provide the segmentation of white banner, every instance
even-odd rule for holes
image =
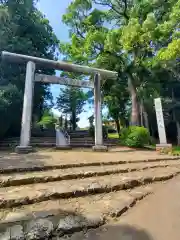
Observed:
[[[157,121],[158,129],[160,144],[167,144],[166,134],[165,129],[164,120],[163,113],[162,109],[161,98],[158,98],[154,99],[156,113],[156,117]]]

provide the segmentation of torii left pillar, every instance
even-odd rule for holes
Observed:
[[[32,148],[30,145],[31,129],[32,113],[33,99],[34,83],[35,67],[35,63],[30,61],[30,62],[27,63],[26,72],[25,84],[24,97],[23,107],[22,118],[21,128],[20,145],[16,147],[16,152],[19,153],[27,153],[32,152]]]
[[[96,73],[94,79],[94,106],[95,124],[95,146],[93,146],[93,150],[103,152],[108,151],[108,147],[103,145],[103,140],[102,123],[102,118],[101,101],[101,78],[100,74]]]

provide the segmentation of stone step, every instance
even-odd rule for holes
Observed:
[[[71,144],[82,143],[80,144],[87,143],[94,144],[95,142],[94,140],[90,139],[71,139],[70,142]],[[42,143],[56,144],[56,140],[54,139],[55,140],[51,139],[35,139],[37,140],[33,140],[32,139],[31,144]],[[14,144],[18,145],[19,143],[19,141],[4,141],[0,143],[1,146],[5,146]],[[104,140],[105,145],[106,144],[111,143],[109,144],[114,143],[118,143],[118,141],[116,140]]]
[[[94,143],[86,143],[82,142],[84,143],[71,143],[70,146],[71,149],[82,148],[91,148],[96,144]],[[55,148],[56,146],[56,144],[54,143],[31,143],[31,146],[35,148]],[[14,150],[17,145],[18,147],[18,144],[5,144],[1,145],[0,143],[0,150],[3,151],[9,151],[7,150],[12,149]],[[104,145],[108,147],[108,148],[117,146],[119,144],[113,143],[104,143]]]
[[[104,176],[112,174],[123,173],[125,173],[137,171],[141,171],[147,169],[153,168],[168,167],[166,166],[176,167],[180,168],[180,163],[179,159],[174,161],[153,162],[145,163],[141,163],[121,164],[117,164],[115,168],[114,165],[90,166],[79,167],[62,169],[56,169],[44,171],[33,171],[21,173],[1,174],[0,177],[0,187],[4,187],[24,185],[36,183],[42,183],[74,179],[83,178],[87,178],[97,176]]]
[[[168,167],[164,168],[160,166],[159,168],[149,169],[135,172],[118,174],[103,176],[72,180],[65,180],[54,182],[43,183],[39,183],[22,186],[14,187],[0,188],[0,207],[3,208],[17,207],[18,206],[32,204],[32,203],[46,201],[52,199],[58,199],[74,197],[83,196],[90,195],[88,194],[102,193],[120,190],[129,189],[148,183],[170,179],[174,176],[180,173],[180,167]]]
[[[14,235],[14,239],[49,239],[48,237],[62,236],[65,234],[71,233],[85,229],[98,227],[108,221],[109,217],[118,217],[132,207],[135,203],[151,193],[158,187],[158,184],[152,184],[147,186],[139,187],[129,191],[113,192],[106,194],[100,194],[77,198],[57,200],[50,200],[48,201],[25,206],[18,208],[14,208],[13,211],[9,210],[0,210],[0,239],[13,239],[9,237]]]
[[[81,139],[82,140],[71,139],[70,144],[70,145],[72,148],[87,147],[91,147],[95,145],[95,142],[93,140],[89,140]],[[31,146],[38,147],[54,147],[56,146],[56,142],[52,140],[36,140],[32,141],[31,142]],[[11,147],[13,147],[18,146],[19,142],[20,141],[13,141],[11,142],[1,142],[0,145],[0,149],[5,149],[5,150]],[[105,142],[104,140],[104,145],[110,147],[116,146],[118,145],[118,141],[116,141],[106,140]]]
[[[54,143],[56,142],[56,138],[54,137],[32,137],[31,140],[32,143],[47,142]],[[95,141],[91,138],[93,137],[77,137],[75,138],[71,137],[71,142],[84,142],[84,141],[89,142],[93,142]],[[20,140],[20,138],[7,138],[0,142],[0,144],[9,144],[16,143],[18,144]],[[106,139],[103,141],[108,142],[117,142],[115,143],[119,142],[119,139]]]
[[[57,151],[53,153],[55,158],[49,161],[49,156],[45,152],[41,155],[37,155],[34,153],[27,155],[18,155],[13,153],[9,156],[2,156],[0,159],[0,174],[11,174],[19,172],[23,173],[30,172],[48,171],[49,170],[62,169],[88,167],[109,166],[113,166],[113,168],[116,168],[116,165],[125,164],[144,163],[154,163],[166,165],[175,164],[180,164],[180,159],[178,155],[178,157],[158,155],[159,156],[150,156],[146,158],[144,157],[131,159],[131,157],[127,158],[127,155],[125,160],[118,160],[117,158],[113,158],[112,157],[110,161],[109,153],[103,153],[103,158],[99,159],[97,154],[92,152],[91,159],[86,154],[83,159],[79,151],[78,156],[79,160],[71,156],[77,154],[74,152],[70,152],[65,155],[61,152]],[[122,152],[123,154],[127,152]],[[128,157],[131,154],[129,153]]]
[[[26,155],[18,155],[14,153],[7,154],[0,156],[0,174],[9,174],[13,173],[22,172],[44,171],[56,169],[64,169],[76,167],[101,166],[108,166],[108,165],[116,167],[116,165],[122,164],[145,163],[161,163],[165,165],[173,163],[178,164],[180,163],[180,159],[179,156],[158,155],[152,153],[148,155],[149,152],[145,152],[145,156],[142,151],[141,155],[136,156],[135,152],[129,152],[127,156],[126,152],[121,152],[120,160],[118,159],[120,155],[114,155],[110,152],[101,154],[92,152],[84,152],[78,150],[78,157],[77,152],[73,151],[67,152],[57,151],[53,151],[53,159],[51,156],[50,152],[43,151],[41,154],[33,153]],[[124,159],[125,153],[126,157]]]
[[[32,137],[31,140],[31,142],[56,142],[56,138],[54,137]],[[94,140],[90,137],[88,137],[82,138],[84,137],[81,137],[77,138],[71,138],[72,141],[84,141],[82,140],[88,141],[92,141]],[[10,143],[14,142],[15,143],[20,141],[20,138],[15,139],[11,138],[13,139],[5,139],[1,142],[4,143]]]

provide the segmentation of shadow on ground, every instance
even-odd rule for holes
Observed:
[[[37,210],[33,204],[32,207],[31,212],[27,211],[23,213],[19,210],[24,208],[17,208],[15,216],[11,215],[9,219],[5,218],[0,220],[0,239],[7,239],[3,238],[7,232],[7,228],[11,235],[18,237],[12,239],[21,239],[20,236],[27,236],[27,239],[42,239],[63,240],[67,239],[72,240],[153,240],[151,236],[143,229],[138,229],[134,226],[124,225],[115,221],[110,224],[105,224],[105,219],[100,215],[95,216],[88,212],[87,214],[83,214],[79,211],[70,211],[59,209],[54,210],[53,208],[47,212],[45,208],[42,212]],[[13,226],[19,226],[23,229],[17,233],[15,227]],[[17,212],[19,215],[18,217]]]
[[[30,154],[21,154],[19,155],[13,152],[9,152],[5,151],[7,152],[0,152],[0,169],[7,169],[22,168],[26,168],[35,166],[42,167],[45,165],[44,161],[42,160],[46,159],[50,159],[50,156],[44,154],[42,155],[38,154],[38,152],[37,152]]]
[[[134,227],[127,225],[106,225],[97,229],[92,229],[87,231],[87,233],[76,233],[69,238],[71,240],[153,240],[153,239],[146,231],[142,229],[138,229]]]

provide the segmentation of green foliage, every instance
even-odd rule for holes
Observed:
[[[132,147],[143,147],[148,144],[150,143],[150,135],[148,129],[142,127],[130,126],[132,127],[122,129],[121,132],[120,139],[121,143],[122,143],[127,146]]]
[[[54,58],[54,54],[58,43],[57,39],[53,32],[52,28],[49,24],[49,22],[35,6],[36,1],[30,0],[23,1],[24,3],[20,0],[0,0],[0,51],[8,51],[23,54],[52,59]],[[12,64],[8,62],[4,62],[0,61],[0,88],[11,85],[17,88],[17,92],[21,93],[20,100],[20,105],[16,107],[16,98],[13,98],[11,106],[5,109],[6,114],[1,114],[1,120],[4,124],[3,131],[8,128],[8,134],[11,135],[15,134],[15,135],[19,136],[20,132],[21,118],[21,114],[23,98],[25,74],[26,70],[24,65]],[[44,110],[52,99],[50,92],[49,85],[47,85],[36,83],[34,90],[34,99],[33,116],[39,120],[42,115]],[[55,70],[48,70],[42,68],[40,73],[53,74]],[[9,117],[12,113],[11,107],[18,110],[19,111],[13,111],[13,117]],[[40,72],[38,68],[36,72]],[[7,114],[9,119],[7,122]]]
[[[176,81],[179,76],[179,38],[180,0],[172,0],[168,1],[164,0],[155,1],[141,0],[143,1],[127,0],[122,1],[114,0],[73,0],[69,6],[66,13],[63,18],[64,22],[70,30],[71,43],[61,44],[60,51],[66,56],[66,60],[116,71],[119,73],[118,80],[113,82],[110,78],[103,84],[102,89],[106,105],[109,111],[110,117],[114,119],[117,123],[119,121],[124,124],[130,116],[130,125],[140,125],[140,105],[143,106],[144,112],[152,121],[154,114],[153,101],[154,97],[161,96],[164,88],[163,84],[161,83],[162,79],[166,79],[167,85],[172,81]]]
[[[43,128],[50,129],[55,129],[55,125],[57,122],[57,120],[50,111],[45,111],[39,123],[38,124],[39,126],[43,126]]]
[[[73,129],[74,131],[76,128],[76,123],[78,120],[77,116],[81,113],[83,112],[83,107],[85,104],[87,100],[87,94],[86,94],[81,90],[79,88],[73,87],[66,87],[66,88],[61,90],[59,97],[57,98],[56,107],[65,114],[69,114],[72,123]]]
[[[0,138],[3,138],[10,130],[15,134],[18,128],[19,130],[21,123],[21,118],[22,98],[22,92],[19,92],[16,86],[9,84],[6,86],[1,87],[0,92]],[[18,108],[18,112],[17,110]],[[13,118],[13,122],[12,120]]]
[[[39,123],[40,126],[42,126],[47,129],[54,129],[55,128],[56,118],[55,120],[53,116],[43,116],[40,122]]]
[[[128,136],[131,132],[131,128],[135,128],[134,127],[130,127],[126,128],[127,127],[123,128],[122,127],[120,134],[120,138],[121,144],[126,145],[126,140],[128,137]]]

